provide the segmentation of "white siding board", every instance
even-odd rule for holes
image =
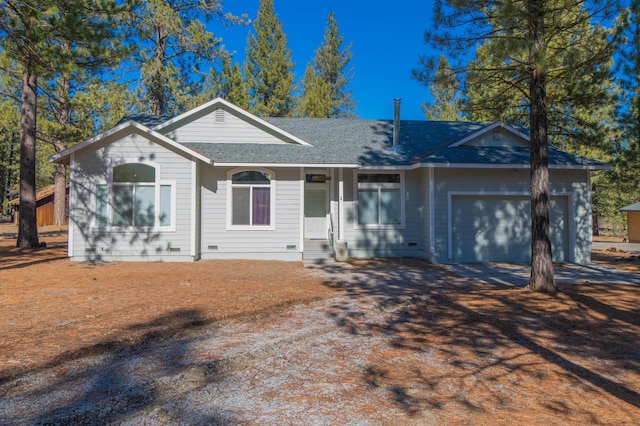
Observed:
[[[262,128],[256,126],[255,124],[249,123],[227,111],[224,113],[225,122],[216,122],[215,118],[216,110],[211,112],[195,119],[178,128],[168,128],[163,130],[167,135],[178,142],[185,143],[236,143],[259,144],[286,144],[286,142]]]
[[[275,230],[261,230],[257,228],[249,230],[241,230],[227,229],[227,174],[230,169],[210,166],[202,166],[201,171],[202,234],[201,249],[203,258],[247,258],[297,260],[301,259],[299,240],[301,223],[300,206],[302,195],[300,191],[300,174],[298,169],[272,169],[276,176],[275,191],[275,211],[272,218],[275,222]],[[288,249],[286,245],[294,245],[296,249]],[[216,246],[215,250],[209,246]]]
[[[125,259],[154,260],[190,260],[191,228],[190,210],[191,174],[191,161],[173,150],[150,141],[142,136],[134,134],[103,145],[94,150],[83,150],[76,153],[72,167],[74,179],[73,192],[74,203],[70,208],[70,216],[74,223],[73,244],[73,252],[70,256],[75,260],[83,260],[90,258],[109,260]],[[151,162],[158,166],[156,180],[175,182],[175,199],[178,206],[175,217],[175,231],[160,230],[142,231],[113,231],[92,228],[92,218],[95,208],[94,185],[107,182],[112,166],[131,160]],[[169,251],[170,247],[180,251]]]
[[[344,174],[345,186],[344,202],[345,210],[345,238],[348,244],[349,256],[354,257],[422,257],[424,252],[424,231],[423,224],[426,202],[421,196],[423,184],[421,170],[405,171],[405,228],[384,228],[380,229],[364,228],[358,229],[355,225],[355,192],[353,175],[357,171],[345,170]]]

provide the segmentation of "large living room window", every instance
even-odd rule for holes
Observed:
[[[172,226],[172,202],[173,184],[159,182],[156,176],[156,168],[148,164],[136,163],[128,163],[112,167],[112,178],[110,183],[96,185],[96,210],[95,223],[96,227],[119,228],[145,228],[168,227]]]
[[[270,229],[273,225],[273,173],[266,170],[242,170],[231,173],[230,180],[231,187],[230,220],[230,226],[238,228],[246,227],[254,229],[258,228],[263,229]]]
[[[399,173],[357,173],[357,225],[360,227],[401,227],[404,225],[403,214],[404,210],[403,183],[403,174]]]

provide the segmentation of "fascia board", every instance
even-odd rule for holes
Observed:
[[[419,163],[420,167],[439,168],[448,168],[487,169],[530,169],[530,164],[492,164],[470,163]],[[607,164],[603,164],[601,165],[549,165],[548,169],[575,170],[612,170],[614,166]]]
[[[270,167],[293,168],[341,168],[349,168],[351,169],[360,168],[360,165],[356,164],[334,164],[312,163],[254,163],[232,162],[213,162],[213,165],[217,167]]]

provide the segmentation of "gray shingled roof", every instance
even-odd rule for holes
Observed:
[[[486,147],[464,146],[443,149],[422,159],[421,163],[482,164],[530,164],[530,153],[528,147]],[[596,160],[586,158],[564,152],[550,145],[549,150],[549,165],[558,166],[600,166],[604,164]]]
[[[165,122],[174,117],[171,116],[155,115],[147,114],[141,114],[139,115],[129,115],[122,118],[116,125],[129,121],[134,121],[147,127],[152,128]]]
[[[393,137],[393,121],[387,120],[324,119],[300,118],[264,118],[272,125],[304,140],[313,146],[265,144],[229,144],[183,143],[187,147],[199,151],[217,163],[344,164],[367,166],[397,166],[418,163],[512,165],[529,165],[529,150],[525,147],[476,147],[468,146],[448,147],[453,143],[473,134],[486,127],[488,123],[431,121],[400,121],[400,149],[392,149]],[[573,155],[550,146],[549,153],[549,164],[572,166],[603,166],[601,162]],[[172,117],[141,115],[125,117],[121,122],[131,119],[153,128]]]

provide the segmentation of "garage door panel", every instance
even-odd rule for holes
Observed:
[[[500,200],[484,197],[455,197],[453,204],[453,256],[455,261],[478,262],[489,261],[496,259],[512,258],[516,261],[524,261],[530,257],[530,232],[528,204],[517,199],[506,199]]]
[[[570,261],[569,242],[568,204],[568,197],[552,197],[550,203],[550,234],[552,246],[552,253],[554,261]]]
[[[452,253],[454,262],[477,262],[500,261],[527,262],[531,256],[530,203],[528,197],[516,196],[453,196],[452,201]],[[551,200],[550,211],[552,222],[552,243],[554,259],[565,260],[569,258],[568,253],[567,197],[558,197]]]

